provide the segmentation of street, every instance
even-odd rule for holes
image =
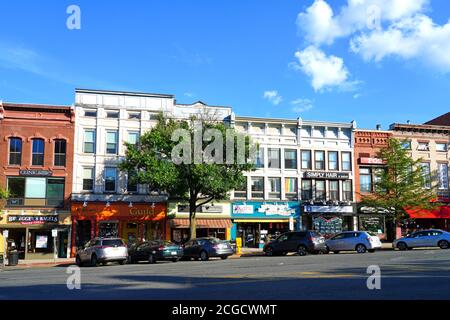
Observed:
[[[289,300],[326,299],[450,299],[450,250],[431,250],[393,251],[382,251],[370,254],[343,253],[339,254],[298,256],[270,257],[256,256],[237,259],[181,262],[162,262],[152,265],[145,263],[121,266],[113,264],[102,267],[86,267],[81,269],[81,290],[69,290],[66,284],[69,274],[66,273],[67,267],[61,267],[7,270],[0,273],[0,300],[14,299],[124,299],[227,300],[285,299]],[[367,267],[375,264],[381,268],[381,290],[368,290],[367,285]]]

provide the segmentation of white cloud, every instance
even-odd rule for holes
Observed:
[[[295,113],[302,113],[310,110],[314,107],[313,106],[314,101],[307,99],[300,98],[292,101],[291,100],[291,105],[293,105],[292,110]]]
[[[311,84],[315,91],[320,91],[324,89],[331,89],[335,87],[348,91],[353,89],[351,88],[358,82],[353,82],[349,81],[349,72],[345,66],[343,59],[332,55],[327,56],[323,51],[313,46],[310,46],[303,50],[296,52],[295,55],[299,62],[296,68],[304,72],[307,76],[311,78]]]
[[[283,100],[282,96],[280,96],[276,90],[272,90],[268,91],[265,91],[263,95],[263,98],[268,100],[268,101],[274,105],[279,105]]]

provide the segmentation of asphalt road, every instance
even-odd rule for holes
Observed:
[[[87,267],[81,269],[81,289],[68,290],[66,283],[69,276],[65,267],[0,271],[0,299],[128,299],[223,300],[251,300],[256,299],[269,300],[345,299],[450,299],[450,250],[414,250],[405,252],[383,251],[365,254],[347,253],[323,255],[310,255],[303,257],[292,255],[281,257],[248,257],[239,259],[180,262],[162,262],[152,265],[144,263],[136,265],[109,265],[95,268]],[[381,290],[368,290],[367,285],[368,274],[366,269],[372,265],[380,266],[381,273]]]

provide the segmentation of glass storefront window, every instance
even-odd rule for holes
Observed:
[[[384,218],[380,216],[365,216],[361,215],[359,218],[359,227],[361,231],[368,231],[373,232],[379,234],[384,234],[385,232]]]

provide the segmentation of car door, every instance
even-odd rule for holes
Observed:
[[[442,236],[442,232],[433,230],[431,230],[427,232],[427,235],[425,241],[427,246],[430,247],[435,247],[439,244],[438,243]]]
[[[274,251],[278,251],[282,252],[283,251],[287,251],[289,238],[289,234],[284,234],[280,236],[274,244]]]
[[[135,251],[135,260],[141,261],[147,259],[148,252],[150,248],[150,243],[143,243],[139,245],[138,245]]]
[[[344,234],[344,238],[342,240],[341,250],[346,251],[351,251],[355,250],[356,246],[358,243],[359,238],[359,233],[355,232],[348,232]]]
[[[328,247],[331,251],[339,251],[344,249],[342,249],[343,245],[343,240],[345,236],[345,233],[340,233],[328,240],[326,243]]]
[[[184,244],[183,251],[183,255],[186,257],[192,257],[192,249],[193,241],[191,240],[189,241]]]
[[[408,246],[411,247],[424,247],[426,242],[425,236],[426,238],[426,232],[420,231],[422,232],[418,232],[414,233],[408,242]]]
[[[80,257],[81,261],[85,261],[87,260],[86,256],[87,256],[86,252],[88,247],[90,246],[91,242],[92,241],[90,241],[86,243],[78,253],[79,257]]]

